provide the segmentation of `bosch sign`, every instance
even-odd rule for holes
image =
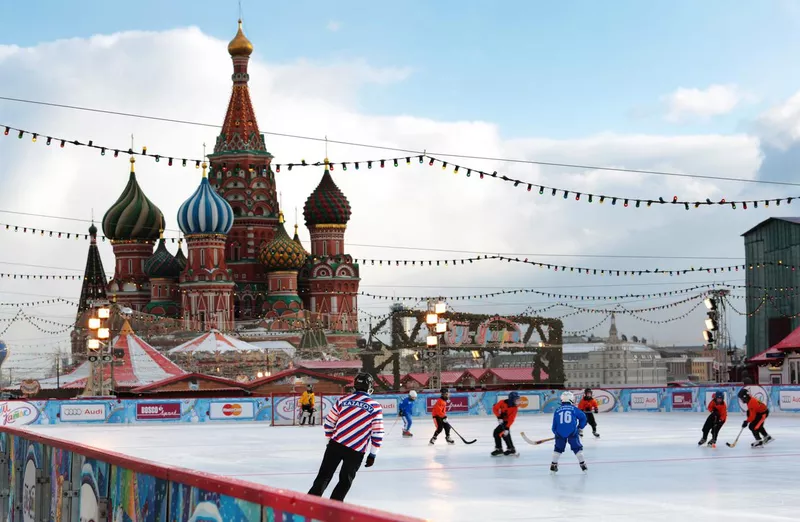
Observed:
[[[61,405],[59,416],[62,422],[104,421],[106,418],[106,405],[102,403],[94,403],[92,404],[77,404]]]

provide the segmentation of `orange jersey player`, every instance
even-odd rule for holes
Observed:
[[[435,433],[428,443],[431,445],[435,444],[437,437],[444,429],[446,438],[446,442],[450,444],[454,444],[454,440],[450,436],[450,432],[451,428],[447,419],[447,404],[449,400],[449,391],[444,386],[441,390],[441,396],[434,405],[432,411],[432,415],[436,429]]]
[[[764,427],[765,421],[769,414],[769,411],[766,405],[754,397],[752,397],[746,388],[742,388],[738,394],[739,399],[747,406],[747,417],[742,426],[743,428],[748,426],[753,434],[756,441],[751,444],[752,447],[760,447],[774,440],[766,431]]]
[[[507,398],[496,403],[493,407],[492,411],[498,420],[498,424],[493,433],[495,444],[495,450],[490,454],[493,456],[506,455],[508,456],[517,455],[510,433],[510,428],[513,424],[517,416],[518,408],[519,393],[513,390]],[[505,441],[507,449],[504,453],[502,448],[502,441]]]
[[[584,395],[578,405],[578,409],[585,413],[587,418],[587,422],[592,428],[593,435],[596,437],[601,437],[597,431],[597,425],[594,414],[598,413],[598,403],[593,397],[592,390],[588,388],[584,390]],[[580,430],[580,436],[583,435],[582,430]]]
[[[721,391],[717,391],[707,408],[710,413],[705,422],[702,429],[702,438],[697,445],[702,445],[706,443],[710,431],[711,433],[711,440],[707,443],[711,447],[716,447],[717,436],[721,428],[726,421],[727,417],[727,408],[725,402],[725,394]]]

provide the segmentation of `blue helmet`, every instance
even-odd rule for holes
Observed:
[[[514,391],[513,391],[509,393],[508,397],[508,401],[512,406],[516,404],[519,399],[520,396],[518,392]]]
[[[720,391],[716,391],[714,395],[714,399],[719,401],[723,401],[725,400],[725,396],[724,392]]]

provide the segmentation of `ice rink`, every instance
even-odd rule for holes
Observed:
[[[765,427],[776,440],[764,448],[751,449],[752,436],[747,429],[734,449],[724,446],[726,441],[732,442],[741,428],[742,414],[732,414],[723,428],[716,449],[697,446],[705,413],[614,413],[597,415],[601,438],[584,437],[588,474],[581,473],[572,452],[564,453],[556,477],[549,472],[553,444],[527,445],[518,434],[523,431],[534,440],[550,436],[551,415],[520,416],[511,431],[521,457],[490,457],[494,420],[489,417],[451,417],[452,424],[467,439],[477,438],[479,442],[468,446],[456,438],[456,445],[446,445],[442,436],[434,447],[427,444],[434,427],[429,419],[415,419],[412,439],[401,438],[401,425],[390,418],[386,422],[387,437],[373,468],[359,471],[347,502],[438,521],[532,520],[565,521],[666,521],[691,520],[714,521],[797,521],[799,487],[796,480],[800,453],[800,416],[770,415]],[[314,479],[326,442],[321,427],[271,427],[266,424],[219,424],[32,426],[26,428],[52,436],[163,463],[229,476],[264,484],[306,492]]]

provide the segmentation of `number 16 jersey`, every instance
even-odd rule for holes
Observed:
[[[552,428],[554,435],[564,438],[568,438],[577,434],[578,430],[584,428],[587,423],[586,415],[575,406],[571,404],[562,404],[554,413]]]

